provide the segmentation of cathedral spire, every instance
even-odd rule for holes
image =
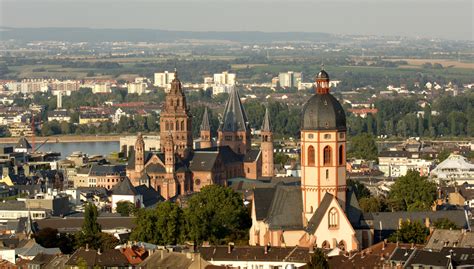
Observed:
[[[273,145],[273,134],[271,130],[270,118],[268,106],[267,105],[266,111],[262,125],[261,130],[261,141],[262,163],[262,177],[274,177],[274,165],[273,150],[274,152]]]
[[[206,106],[205,109],[203,116],[202,122],[200,126],[200,130],[203,131],[210,131],[210,125],[208,115],[208,111]]]
[[[268,106],[267,105],[264,118],[261,129],[261,131],[271,132],[271,129],[270,118]]]
[[[206,107],[204,112],[202,122],[200,128],[201,141],[200,142],[200,148],[208,148],[212,147],[211,134],[211,130],[209,120],[208,112],[207,107]]]
[[[227,102],[225,107],[223,121],[221,124],[220,129],[223,131],[235,132],[238,131],[245,131],[249,130],[248,122],[246,114],[240,99],[240,96],[236,88],[232,88]]]
[[[221,146],[228,146],[236,153],[245,155],[250,150],[251,144],[251,135],[247,117],[239,96],[238,90],[236,88],[232,88],[228,100],[226,104],[222,121],[218,131],[218,144]]]

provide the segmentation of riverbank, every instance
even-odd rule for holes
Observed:
[[[70,143],[93,142],[119,142],[121,135],[106,135],[102,136],[90,135],[65,135],[61,136],[37,137],[35,137],[35,144],[47,143],[45,144],[54,143]],[[13,144],[18,143],[19,137],[4,137],[0,139],[0,144]],[[31,137],[27,137],[28,141],[31,143],[33,139]]]

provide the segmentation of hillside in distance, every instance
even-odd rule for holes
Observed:
[[[25,42],[34,41],[55,41],[78,42],[115,42],[119,41],[142,42],[172,42],[185,39],[208,40],[224,40],[240,42],[259,43],[265,43],[275,41],[298,41],[329,42],[340,41],[341,37],[327,33],[307,32],[269,32],[247,31],[211,31],[207,32],[187,31],[174,31],[147,29],[104,29],[82,28],[12,28],[4,27],[0,29],[0,39],[4,41],[12,39]]]

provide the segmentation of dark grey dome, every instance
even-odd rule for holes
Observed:
[[[328,79],[329,81],[329,76],[327,72],[325,70],[321,70],[317,75],[317,77],[315,78],[320,79]]]
[[[311,97],[304,106],[302,113],[302,119],[301,130],[331,130],[346,131],[346,119],[344,110],[341,105],[334,96],[328,93],[329,94],[316,94]]]

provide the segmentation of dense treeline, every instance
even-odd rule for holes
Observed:
[[[244,205],[240,195],[229,188],[216,185],[210,185],[201,189],[201,191],[193,195],[187,202],[187,207],[183,209],[176,204],[169,201],[160,203],[153,209],[140,209],[137,213],[136,222],[137,226],[131,234],[131,239],[139,241],[162,245],[183,243],[187,239],[199,244],[206,240],[214,244],[221,244],[232,242],[247,244],[248,240],[248,230],[251,225],[250,212]]]
[[[350,135],[355,135],[366,132],[375,135],[382,135],[404,137],[418,136],[422,137],[459,136],[474,136],[474,93],[451,97],[451,96],[441,97],[435,100],[432,106],[426,105],[424,109],[418,105],[416,99],[409,98],[380,99],[374,103],[379,112],[374,116],[370,115],[365,119],[348,114],[347,123]]]

